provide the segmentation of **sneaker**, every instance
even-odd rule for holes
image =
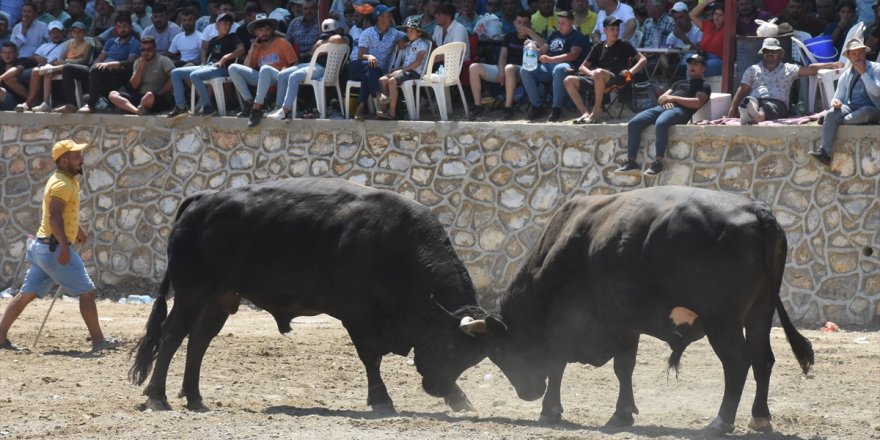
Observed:
[[[48,103],[44,102],[39,105],[35,107],[31,108],[31,111],[36,112],[49,112],[52,110]]]
[[[536,120],[540,118],[543,114],[544,110],[542,106],[533,106],[529,111],[527,117],[530,120]]]
[[[485,113],[485,107],[482,105],[472,107],[469,111],[469,118],[472,120],[477,118]]]
[[[76,111],[77,111],[76,107],[70,104],[65,104],[67,105],[60,106],[54,109],[54,112],[63,113],[61,114],[72,113]]]
[[[651,165],[646,171],[645,169],[644,175],[653,176],[658,174],[662,172],[664,168],[662,163],[658,160],[654,160]]]
[[[175,107],[167,116],[168,118],[172,118],[173,119],[188,116],[188,112],[186,108],[184,107]]]
[[[91,107],[87,104],[77,110],[78,113],[82,113],[89,114],[93,112],[91,108]]]
[[[615,173],[627,173],[635,171],[640,171],[641,169],[640,165],[634,160],[627,159],[625,163],[619,168],[615,170]]]
[[[515,112],[513,107],[505,107],[502,111],[503,116],[504,120],[513,120],[515,117]]]
[[[552,108],[551,113],[547,120],[547,122],[560,122],[562,119],[562,112],[561,108],[556,107]]]
[[[93,342],[92,347],[92,352],[96,352],[104,350],[114,349],[122,344],[123,342],[114,338],[110,337],[102,341],[97,342]]]
[[[148,111],[148,109],[142,105],[139,105],[137,108],[137,115],[142,116],[147,115]]]
[[[236,117],[243,118],[249,118],[251,115],[253,104],[251,103],[245,102],[243,103],[242,104],[242,109],[237,115],[236,113]]]
[[[821,149],[817,151],[810,151],[808,154],[821,163],[826,166],[830,166],[832,161],[832,157],[827,154],[824,150]]]
[[[252,109],[249,116],[248,127],[253,127],[257,126],[260,122],[262,118],[263,114],[263,109]]]
[[[204,105],[199,113],[199,116],[214,116],[218,115],[218,111],[217,108],[212,105]]]
[[[27,348],[19,346],[11,342],[11,341],[7,339],[4,343],[0,344],[0,350],[6,350],[16,352],[22,352],[27,351]]]
[[[26,104],[28,103],[21,103],[17,105],[16,105],[14,109],[15,112],[21,113],[30,110],[30,107]]]
[[[290,113],[282,108],[279,108],[274,111],[266,115],[266,118],[271,120],[282,121],[290,119]]]

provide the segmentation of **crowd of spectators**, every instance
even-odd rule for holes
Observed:
[[[254,127],[265,116],[278,121],[310,116],[313,95],[297,93],[309,73],[320,80],[326,61],[320,56],[308,70],[313,52],[324,44],[348,44],[351,56],[343,70],[343,80],[360,81],[352,117],[400,119],[398,87],[405,81],[422,77],[431,50],[451,42],[465,42],[461,79],[471,95],[466,99],[472,119],[502,118],[590,124],[604,121],[608,93],[622,92],[637,81],[651,80],[658,84],[654,98],[661,108],[635,121],[642,126],[684,99],[686,111],[660,118],[678,123],[703,100],[704,83],[738,60],[726,59],[723,50],[725,13],[723,0],[360,0],[333,0],[328,20],[319,20],[317,0],[176,0],[2,0],[0,8],[0,111],[77,112],[115,111],[132,114],[165,113],[172,118],[217,115],[216,96],[208,85],[213,78],[230,78],[230,105]],[[759,22],[775,18],[780,30],[800,38],[828,36],[838,53],[859,58],[859,67],[846,70],[838,92],[825,124],[870,123],[877,119],[875,109],[859,110],[877,105],[880,85],[872,59],[880,44],[880,2],[845,0],[736,0],[736,34],[755,37]],[[785,117],[792,113],[791,88],[799,77],[845,66],[837,62],[794,65],[781,60],[787,54],[775,37],[764,40],[754,65],[744,67],[727,116],[749,124]],[[538,65],[524,67],[524,56],[533,43]],[[852,40],[850,29],[861,22],[866,31]],[[820,149],[830,158],[829,131]],[[186,100],[191,87],[198,99],[194,104]],[[434,69],[443,69],[444,59],[434,59]],[[337,102],[340,115],[349,103]]]

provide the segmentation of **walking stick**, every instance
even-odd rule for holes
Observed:
[[[62,296],[62,292],[63,286],[59,285],[54,295],[49,308],[46,313],[33,342],[32,347],[35,348],[39,339],[42,331],[55,303],[60,296]],[[79,251],[78,246],[74,246],[74,251],[77,252]]]

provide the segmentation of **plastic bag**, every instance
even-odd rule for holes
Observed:
[[[481,39],[492,39],[499,40],[503,39],[502,23],[498,16],[491,14],[483,14],[477,21],[474,26],[474,33]]]
[[[754,20],[759,26],[756,32],[757,36],[762,37],[775,37],[779,34],[779,30],[776,24],[777,18],[772,18],[768,21],[758,19]]]

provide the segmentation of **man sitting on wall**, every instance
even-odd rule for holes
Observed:
[[[156,42],[151,36],[141,38],[141,56],[134,62],[133,73],[128,85],[117,91],[110,92],[108,99],[112,104],[125,113],[143,115],[149,112],[160,112],[172,108],[170,93],[172,89],[170,73],[174,66],[173,62],[167,57],[159,54]]]

